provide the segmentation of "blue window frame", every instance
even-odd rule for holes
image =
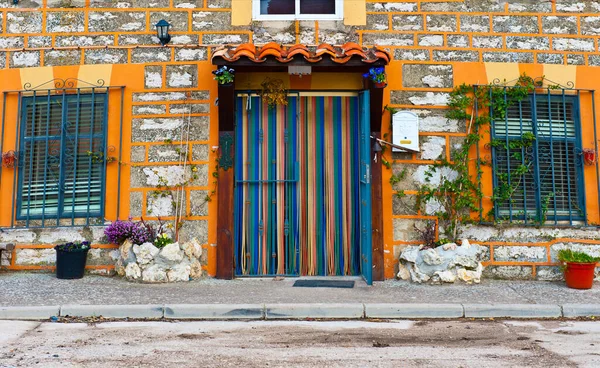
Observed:
[[[508,107],[505,116],[501,118],[492,117],[492,147],[493,181],[495,190],[509,188],[512,193],[509,200],[495,204],[495,217],[500,220],[544,223],[551,220],[553,224],[585,220],[585,201],[581,144],[579,100],[577,95],[568,95],[563,91],[550,91],[546,94],[532,94],[527,98]]]
[[[94,93],[84,94],[78,91],[76,94],[36,95],[22,97],[18,165],[17,220],[42,219],[42,223],[46,219],[102,217],[104,212],[105,168],[108,102],[107,93]]]

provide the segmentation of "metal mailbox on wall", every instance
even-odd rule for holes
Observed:
[[[419,118],[415,113],[408,111],[400,111],[393,114],[392,119],[392,143],[395,145],[405,147],[411,150],[418,151],[419,149]],[[404,150],[394,147],[392,149],[393,152],[404,152]]]

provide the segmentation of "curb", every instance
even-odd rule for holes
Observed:
[[[100,317],[122,319],[164,319],[202,320],[281,320],[326,319],[330,320],[387,319],[448,319],[471,318],[513,318],[520,319],[535,318],[539,319],[552,318],[575,318],[600,316],[600,304],[567,304],[561,305],[537,304],[441,304],[347,303],[343,304],[309,303],[298,303],[296,304],[179,304],[157,305],[74,305],[52,306],[16,306],[0,307],[0,320],[44,320],[53,317]]]

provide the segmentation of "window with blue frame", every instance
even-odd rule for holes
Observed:
[[[36,95],[21,97],[21,120],[19,128],[18,188],[17,201],[17,220],[62,218],[99,217],[103,215],[104,209],[105,167],[108,95],[104,93],[76,94]]]
[[[571,223],[584,220],[585,216],[583,166],[581,151],[579,101],[577,95],[569,95],[560,90],[550,91],[546,94],[532,94],[518,103],[510,105],[501,119],[492,117],[492,153],[495,196],[505,199],[495,202],[495,215],[498,220],[516,221],[528,223],[560,222]]]

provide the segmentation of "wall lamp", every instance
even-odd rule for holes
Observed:
[[[162,20],[161,20],[156,24],[157,36],[161,44],[164,46],[170,42],[171,38],[169,34],[169,29],[171,25],[171,24],[164,20],[164,19]]]

